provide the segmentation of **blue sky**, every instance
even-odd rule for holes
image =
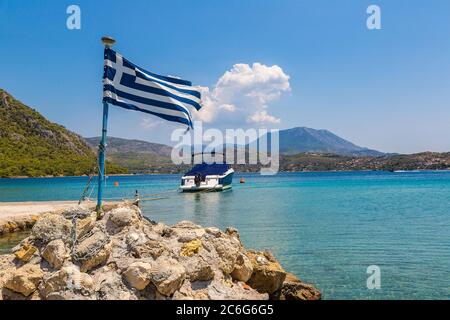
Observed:
[[[133,62],[157,73],[179,76],[209,89],[212,101],[202,118],[208,119],[208,112],[216,112],[206,125],[221,128],[225,126],[286,128],[302,126],[329,130],[357,144],[387,152],[450,151],[450,1],[419,1],[406,0],[386,1],[324,1],[197,0],[187,1],[29,1],[0,0],[0,87],[8,91],[49,118],[84,136],[100,135],[101,111],[102,46],[99,39],[105,34],[113,35],[118,42],[115,48]],[[109,135],[168,143],[170,131],[177,125],[168,125],[151,116],[111,107],[109,129]],[[371,3],[381,7],[382,30],[368,30],[366,26],[366,9]],[[81,7],[81,30],[67,30],[66,25],[66,9],[71,3]],[[243,78],[245,82],[245,90],[238,86]]]

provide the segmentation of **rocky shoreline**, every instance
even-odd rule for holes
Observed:
[[[0,202],[0,236],[5,234],[28,230],[32,228],[41,215],[48,213],[56,213],[60,214],[65,211],[75,209],[78,207],[78,201],[36,201],[32,202]],[[93,210],[97,203],[90,201],[83,202],[83,206],[87,209]],[[119,204],[119,202],[107,201],[109,202],[105,203],[106,208],[110,209]]]
[[[242,244],[237,229],[227,228],[225,232],[213,227],[204,228],[188,221],[182,221],[170,227],[144,218],[137,206],[124,203],[106,211],[100,219],[96,213],[87,208],[71,209],[61,213],[48,213],[38,217],[29,236],[13,249],[11,254],[0,255],[0,299],[9,300],[85,299],[89,300],[190,299],[243,299],[316,300],[321,298],[320,292],[312,285],[304,283],[294,275],[286,272],[269,251],[246,250]]]

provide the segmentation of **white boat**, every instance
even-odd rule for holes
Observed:
[[[184,192],[213,191],[220,191],[228,189],[232,187],[232,180],[234,171],[228,164],[219,164],[215,163],[209,164],[204,163],[196,165],[181,178],[180,190]]]

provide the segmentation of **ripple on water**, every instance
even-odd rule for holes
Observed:
[[[420,172],[396,174],[377,172],[284,173],[273,176],[262,176],[255,174],[237,174],[233,189],[228,192],[218,193],[190,194],[166,193],[162,200],[143,202],[142,207],[144,214],[154,220],[172,224],[182,220],[190,220],[205,226],[216,226],[223,229],[229,226],[237,227],[246,248],[264,249],[269,247],[287,270],[296,274],[305,281],[313,283],[322,291],[324,299],[448,299],[450,295],[450,252],[449,248],[450,220],[450,172]],[[87,178],[57,178],[53,179],[42,179],[0,180],[0,201],[67,200],[77,200]],[[143,195],[160,193],[170,189],[174,191],[178,184],[180,176],[174,175],[136,176],[114,177],[121,187],[113,187],[111,181],[107,185],[105,197],[132,197],[136,188]],[[381,269],[381,290],[368,290],[366,285],[367,277],[366,269],[370,265],[378,265]],[[242,175],[246,179],[245,185],[236,183]]]

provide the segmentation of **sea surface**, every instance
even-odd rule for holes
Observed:
[[[154,220],[172,224],[182,220],[190,220],[205,226],[217,226],[223,229],[229,226],[237,227],[246,248],[270,249],[288,271],[295,273],[304,281],[313,283],[322,291],[324,299],[450,299],[450,172],[404,172],[400,173],[380,172],[281,173],[274,176],[262,176],[258,174],[236,174],[232,190],[215,193],[183,194],[176,191],[181,175],[147,175],[108,177],[105,198],[132,198],[136,189],[141,194],[143,214]],[[66,178],[0,179],[0,201],[77,200],[87,181],[87,177],[64,177]],[[373,265],[380,267],[380,289],[369,289],[367,285],[367,268]],[[12,246],[16,241],[10,239],[0,241],[0,247]],[[241,177],[245,178],[246,184],[238,184]],[[95,197],[96,188],[90,196]]]

